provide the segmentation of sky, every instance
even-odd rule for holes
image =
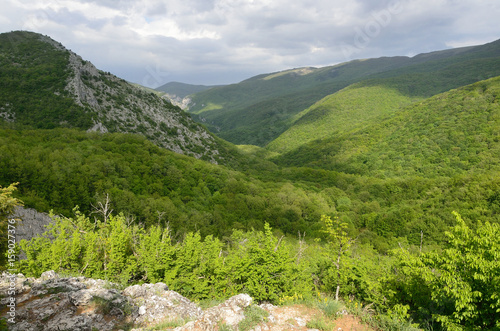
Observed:
[[[0,32],[27,30],[48,35],[102,70],[107,71],[129,81],[151,87],[156,87],[172,81],[194,84],[212,85],[236,83],[256,75],[307,66],[321,67],[358,59],[386,56],[413,56],[417,54],[451,48],[482,44],[500,39],[500,1],[496,0],[140,0],[2,0],[0,15]]]

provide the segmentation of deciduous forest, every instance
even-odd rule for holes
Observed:
[[[121,80],[119,85],[134,94],[134,98],[148,97],[148,115],[134,108],[139,120],[115,118],[98,123],[110,129],[97,132],[88,129],[104,116],[88,102],[76,102],[64,82],[78,76],[68,64],[70,52],[40,39],[37,35],[19,33],[0,37],[0,199],[2,270],[8,269],[9,216],[16,205],[51,214],[54,222],[34,238],[16,243],[16,270],[33,278],[50,269],[62,274],[104,279],[125,286],[133,284],[164,282],[172,289],[197,302],[226,299],[237,293],[247,293],[257,301],[281,305],[314,302],[326,309],[332,302],[378,330],[500,330],[500,81],[498,69],[498,42],[454,53],[438,53],[425,59],[376,59],[339,65],[333,68],[295,70],[254,77],[238,85],[203,89],[192,97],[207,104],[205,109],[192,108],[193,118],[154,93],[147,93]],[[153,119],[171,111],[182,120],[174,126],[167,122],[157,126]],[[91,90],[100,76],[86,73],[79,84]],[[386,69],[365,76],[366,69],[386,62]],[[174,136],[179,150],[169,150],[164,143]],[[136,131],[140,121],[144,127],[159,128],[157,133]],[[218,132],[222,138],[231,137],[246,145],[234,145],[215,136]],[[127,96],[121,94],[120,107],[127,107]],[[253,98],[237,98],[251,89]],[[192,119],[209,120],[206,128]],[[13,62],[17,53],[27,54]],[[164,108],[155,113],[154,104]],[[116,106],[110,98],[109,110]],[[259,127],[267,132],[255,133]]]

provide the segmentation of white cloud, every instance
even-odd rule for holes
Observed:
[[[28,29],[47,34],[94,63],[103,70],[110,71],[124,78],[141,83],[145,81],[159,85],[171,80],[178,80],[190,83],[226,83],[239,81],[255,74],[309,65],[321,66],[358,58],[412,54],[491,41],[500,38],[500,26],[497,22],[500,12],[499,0],[358,0],[354,1],[334,0],[181,0],[52,0],[45,1],[28,0],[4,0],[0,17],[0,31]]]

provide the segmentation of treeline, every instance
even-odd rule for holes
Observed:
[[[181,241],[173,241],[170,229],[155,225],[146,230],[141,226],[129,224],[123,215],[108,215],[104,221],[95,222],[77,211],[75,218],[59,218],[47,233],[28,242],[24,241],[19,245],[28,258],[20,261],[20,271],[25,274],[39,276],[44,270],[56,270],[60,272],[77,273],[88,277],[104,279],[123,284],[142,282],[156,283],[161,281],[167,283],[171,289],[175,290],[192,299],[225,298],[240,293],[250,293],[256,300],[277,302],[280,297],[297,293],[312,293],[311,275],[305,272],[304,263],[294,257],[294,249],[273,235],[267,222],[263,231],[256,230],[246,233],[236,229],[224,242],[210,235],[202,238],[199,232],[188,232]]]

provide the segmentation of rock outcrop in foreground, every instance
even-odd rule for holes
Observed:
[[[163,283],[135,285],[120,290],[118,285],[103,280],[80,277],[63,277],[52,271],[46,271],[38,278],[27,278],[21,274],[15,275],[4,273],[0,278],[0,301],[2,308],[0,315],[8,320],[9,331],[33,331],[70,330],[74,331],[115,330],[146,330],[156,325],[169,322],[179,325],[175,331],[200,330],[219,330],[224,326],[237,331],[239,323],[245,319],[244,310],[252,304],[252,298],[245,293],[234,296],[217,306],[203,310],[196,304],[176,292],[169,290],[167,285]],[[287,330],[282,328],[271,328],[268,324],[280,319],[271,315],[252,330]],[[260,306],[267,311],[272,311],[277,307],[268,304]]]
[[[202,311],[198,306],[176,292],[169,290],[165,283],[134,285],[120,291],[117,285],[103,280],[98,280],[81,277],[61,277],[53,271],[47,271],[42,274],[40,278],[27,278],[20,274],[13,278],[4,273],[0,280],[0,293],[2,306],[7,307],[7,311],[2,311],[2,315],[9,319],[14,317],[15,324],[9,323],[9,330],[104,330],[115,330],[121,327],[128,329],[132,326],[151,325],[161,321],[178,320],[190,320],[195,319],[202,315]],[[12,294],[8,292],[14,287],[15,282],[16,298],[15,315],[11,313],[8,305]]]

